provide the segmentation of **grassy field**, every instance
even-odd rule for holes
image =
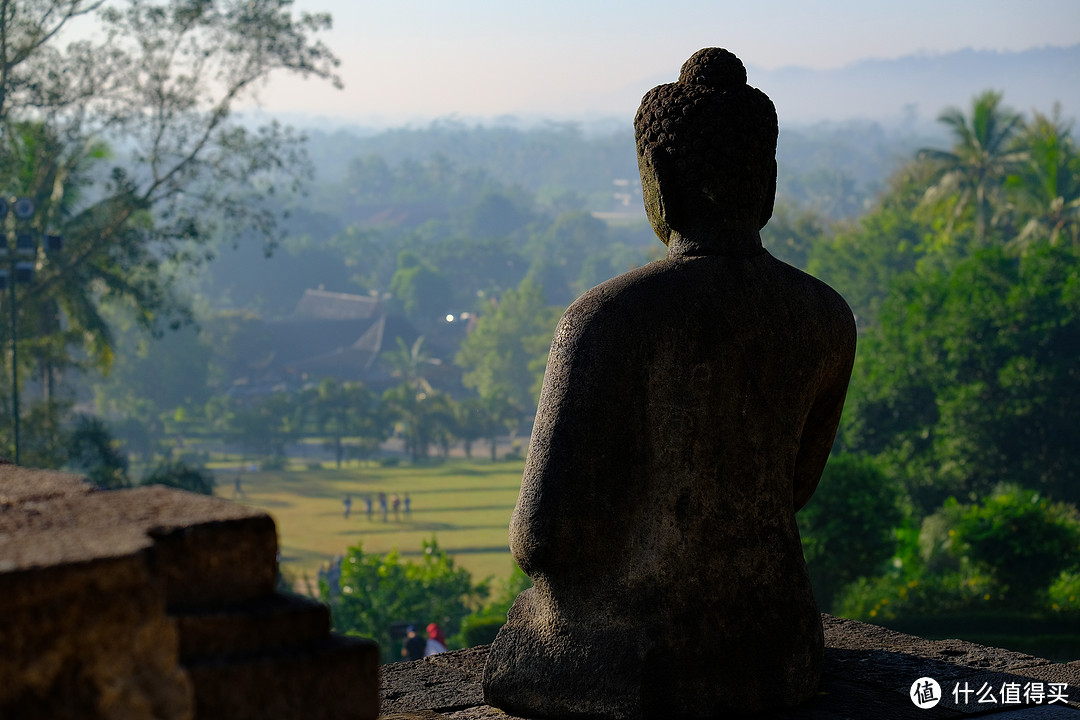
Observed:
[[[284,575],[293,579],[299,592],[306,592],[305,577],[314,585],[319,567],[358,543],[367,552],[384,553],[396,548],[405,559],[420,553],[423,540],[436,536],[440,546],[452,554],[456,564],[469,570],[476,581],[490,576],[502,579],[509,576],[513,564],[507,545],[507,529],[520,485],[523,461],[469,461],[452,459],[438,465],[385,467],[372,463],[349,463],[338,470],[329,462],[319,469],[292,467],[279,471],[215,470],[218,496],[268,511],[277,522]],[[409,493],[412,511],[407,516],[402,509],[396,519],[392,511],[384,522],[376,500],[370,520],[361,497],[381,491],[388,495]],[[342,503],[348,493],[352,496],[352,513],[346,520]],[[235,496],[235,477],[239,476],[243,493]]]

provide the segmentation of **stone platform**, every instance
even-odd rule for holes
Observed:
[[[817,697],[805,706],[768,716],[782,720],[829,720],[879,718],[894,720],[991,716],[1003,720],[1080,720],[1080,661],[1060,665],[1034,656],[957,640],[931,641],[864,623],[823,615],[826,643],[824,673]],[[381,689],[383,714],[380,720],[523,720],[484,704],[481,681],[487,652],[486,646],[433,656],[419,661],[384,666]],[[927,676],[939,682],[942,698],[935,708],[919,709],[908,696],[912,683]],[[1003,703],[1002,690],[1009,694],[1015,689],[1020,694],[1017,703]],[[1048,703],[1051,686],[1068,700]],[[1043,700],[1037,704],[1029,693],[1039,686],[1042,682]],[[978,702],[980,690],[987,701],[992,696],[996,702]],[[964,688],[971,690],[965,703]],[[1030,699],[1024,702],[1025,685]],[[954,687],[961,702],[954,700]]]
[[[372,720],[378,713],[378,647],[370,641],[333,636],[327,607],[307,598],[276,593],[277,540],[274,522],[266,513],[219,499],[158,487],[98,492],[75,476],[0,465],[0,718],[59,719],[130,718],[172,720]]]

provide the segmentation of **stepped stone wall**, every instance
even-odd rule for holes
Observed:
[[[158,487],[98,492],[75,476],[0,465],[0,718],[158,718],[168,720],[374,719],[378,714],[378,648],[373,642],[331,635],[327,608],[309,599],[276,593],[277,541],[273,520],[265,513],[219,499]]]

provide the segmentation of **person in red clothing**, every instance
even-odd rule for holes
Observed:
[[[430,623],[427,627],[428,640],[426,646],[425,655],[431,655],[446,652],[447,648],[445,638],[441,629],[436,623]]]

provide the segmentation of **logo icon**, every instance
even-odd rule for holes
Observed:
[[[910,688],[909,695],[913,703],[920,709],[929,709],[934,707],[941,701],[941,688],[937,681],[929,677],[922,677],[915,681]]]

